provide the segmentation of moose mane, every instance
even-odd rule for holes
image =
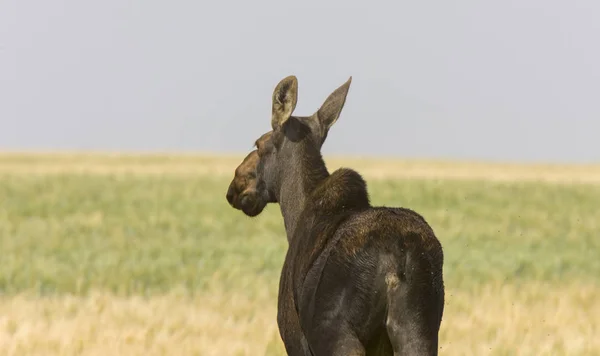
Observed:
[[[335,171],[315,188],[311,193],[307,203],[311,209],[320,214],[360,209],[366,208],[370,207],[370,200],[367,188],[366,182],[359,173],[351,169],[345,168],[341,168]]]

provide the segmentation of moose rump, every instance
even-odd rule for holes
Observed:
[[[329,180],[344,180],[336,183],[343,188],[333,200],[324,203],[323,199],[332,199],[331,194],[320,192],[314,204],[308,203],[302,220],[312,222],[298,227],[295,241],[302,242],[290,247],[294,292],[301,327],[314,355],[436,355],[438,346],[437,337],[443,311],[444,297],[442,274],[443,251],[432,231],[422,217],[411,210],[398,208],[371,207],[361,177],[350,169],[333,172]],[[348,178],[352,178],[357,184],[352,184]]]

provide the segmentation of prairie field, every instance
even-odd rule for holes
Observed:
[[[282,219],[277,205],[268,206],[260,217],[249,218],[226,204],[225,191],[242,156],[2,153],[0,157],[0,355],[285,355],[276,324],[276,303],[279,274],[287,246]],[[600,355],[600,165],[525,165],[494,163],[409,160],[328,158],[330,172],[341,166],[355,168],[366,178],[373,205],[410,207],[425,216],[444,247],[446,302],[440,337],[440,355]]]

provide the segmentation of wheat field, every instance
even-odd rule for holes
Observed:
[[[278,278],[287,245],[278,206],[269,206],[261,216],[252,219],[229,207],[224,194],[241,156],[82,154],[52,153],[2,153],[0,163],[0,355],[285,355],[275,321]],[[367,180],[373,205],[405,206],[420,212],[430,223],[444,246],[446,301],[440,344],[440,355],[600,355],[600,165],[528,165],[383,159],[379,160],[334,158],[327,160],[330,171],[341,166],[356,168]]]

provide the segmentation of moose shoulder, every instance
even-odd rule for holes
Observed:
[[[278,202],[283,216],[289,245],[281,275],[278,305],[278,324],[288,355],[437,355],[438,335],[444,307],[443,264],[442,247],[431,228],[422,216],[409,209],[371,206],[365,182],[357,172],[343,168],[329,174],[320,152],[329,130],[339,117],[345,102],[351,79],[331,94],[316,113],[308,117],[292,116],[297,100],[297,79],[291,76],[281,81],[274,90],[271,122],[273,130],[256,141],[257,150],[251,152],[237,169],[226,196],[231,205],[251,216],[259,215],[268,203]]]

